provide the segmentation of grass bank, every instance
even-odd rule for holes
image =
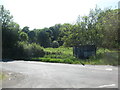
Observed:
[[[84,59],[84,60],[76,58],[73,56],[73,48],[69,47],[70,48],[61,47],[59,48],[45,48],[44,50],[46,53],[44,57],[34,58],[31,59],[34,60],[45,62],[60,63],[76,64],[82,64],[80,63],[95,65],[118,65],[118,54],[120,54],[120,52],[119,52],[115,50],[111,50],[100,48],[97,50],[96,55],[97,56],[93,56],[88,59]]]

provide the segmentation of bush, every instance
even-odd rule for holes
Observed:
[[[20,32],[19,37],[20,40],[23,41],[27,41],[28,40],[28,36],[27,33],[23,32]]]
[[[29,48],[30,46],[30,53],[32,57],[42,57],[46,54],[45,53],[42,48],[42,47],[35,43],[31,43],[33,44],[30,44]]]
[[[18,48],[16,50],[17,52],[16,57],[20,59],[22,58],[22,59],[34,57],[42,57],[46,54],[45,53],[42,47],[39,45],[35,43],[29,44],[25,42],[19,42],[18,44]]]
[[[54,48],[58,48],[59,47],[59,43],[57,41],[53,41],[52,46]]]
[[[70,59],[66,59],[65,58],[64,63],[72,64],[74,62]]]

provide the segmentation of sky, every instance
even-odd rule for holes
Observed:
[[[97,6],[103,9],[107,7],[116,8],[118,7],[118,4],[119,0],[0,0],[0,5],[4,5],[5,8],[10,11],[11,15],[13,15],[14,22],[18,23],[22,29],[25,25],[26,26],[30,27],[31,30],[37,28],[35,29],[40,29],[46,27],[54,26],[56,24],[60,24],[69,23],[74,24],[76,22],[78,15],[82,16],[84,15],[88,15],[90,9],[93,9]]]

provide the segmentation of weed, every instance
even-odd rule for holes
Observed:
[[[108,49],[99,48],[96,53],[96,56],[92,56],[88,59],[83,59],[85,60],[79,59],[73,56],[73,50],[70,46],[70,48],[59,47],[61,48],[44,48],[44,50],[46,53],[47,54],[43,57],[35,58],[32,59],[35,60],[45,62],[60,63],[76,64],[81,64],[81,63],[85,64],[98,65],[118,65],[118,53],[117,51],[113,51]]]

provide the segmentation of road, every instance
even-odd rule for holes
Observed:
[[[118,88],[118,68],[113,66],[105,65],[84,65],[86,66],[78,65],[67,64],[53,63],[36,62],[30,61],[12,61],[10,62],[0,62],[3,64],[0,67],[3,71],[8,71],[9,76],[12,76],[7,80],[3,80],[2,87],[5,88]]]

